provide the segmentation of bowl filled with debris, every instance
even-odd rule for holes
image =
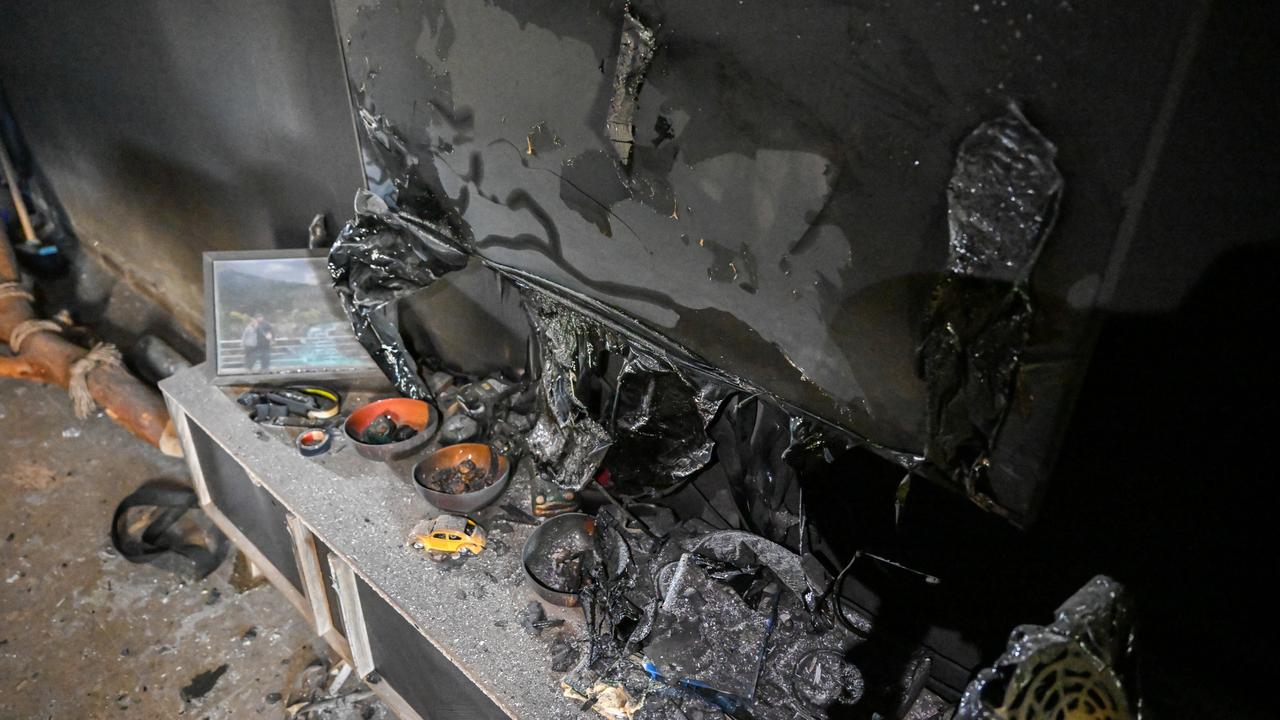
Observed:
[[[582,513],[564,513],[547,519],[532,532],[522,549],[522,560],[526,576],[538,596],[551,603],[566,607],[573,607],[580,604],[578,593],[583,586],[584,580],[598,563],[593,539],[596,533],[595,518]]]
[[[450,512],[471,512],[491,503],[503,493],[509,481],[509,459],[485,443],[459,443],[436,450],[415,466],[413,474],[416,490],[433,506]]]
[[[407,398],[388,398],[368,403],[353,412],[344,423],[344,430],[362,456],[373,460],[386,461],[404,458],[426,444],[434,433],[438,423],[438,414],[427,402]]]

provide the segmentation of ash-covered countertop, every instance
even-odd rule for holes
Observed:
[[[560,635],[584,638],[580,612],[544,604],[548,617],[566,619],[563,627],[545,629],[533,637],[521,627],[516,616],[537,596],[526,586],[519,553],[533,527],[509,522],[493,510],[506,502],[529,510],[527,475],[518,471],[504,495],[490,507],[473,514],[488,531],[487,550],[455,567],[433,562],[407,544],[414,523],[440,513],[414,492],[410,478],[412,464],[437,446],[434,441],[411,459],[386,464],[362,458],[345,438],[336,438],[334,449],[314,459],[298,455],[292,441],[298,430],[256,425],[234,401],[230,389],[212,386],[202,365],[178,373],[161,383],[162,389],[182,406],[190,417],[253,473],[259,480],[324,543],[348,560],[357,574],[384,597],[513,718],[531,720],[595,716],[578,710],[575,702],[560,695],[560,673],[550,670],[550,643]]]

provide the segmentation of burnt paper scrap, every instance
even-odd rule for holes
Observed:
[[[963,486],[971,498],[992,510],[997,506],[982,492],[981,479],[1015,391],[1020,360],[1030,334],[1033,312],[1028,288],[1031,272],[1053,223],[1064,181],[1054,162],[1057,148],[1032,126],[1015,106],[1004,115],[981,125],[961,143],[947,191],[950,236],[947,272],[934,289],[919,350],[918,368],[928,387],[925,456],[934,467]]]

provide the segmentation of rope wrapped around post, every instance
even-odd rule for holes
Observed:
[[[119,350],[111,343],[98,343],[82,358],[71,364],[68,390],[77,418],[84,419],[97,407],[88,387],[87,375],[99,366],[123,367]]]
[[[42,319],[30,319],[20,323],[12,330],[8,341],[14,355],[18,355],[21,351],[22,344],[27,337],[37,332],[48,332],[61,333],[63,326],[56,322]]]
[[[34,295],[17,281],[9,281],[7,282],[0,282],[0,301],[12,297],[16,297],[24,299],[30,302],[34,301]]]

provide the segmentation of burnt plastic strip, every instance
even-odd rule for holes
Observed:
[[[409,354],[400,333],[396,305],[398,300],[431,284],[444,273],[465,267],[469,255],[460,249],[447,226],[416,217],[406,212],[392,210],[383,199],[367,191],[357,191],[355,202],[356,217],[344,227],[329,253],[329,269],[336,288],[359,341],[403,396],[418,399],[431,398],[431,391],[419,375],[417,364]]]
[[[638,108],[638,97],[654,53],[654,33],[637,19],[631,12],[627,10],[624,14],[617,61],[612,82],[614,92],[609,107],[606,126],[606,134],[623,166],[629,166],[634,144],[634,121]]]
[[[934,470],[954,482],[982,507],[1000,513],[1000,507],[985,489],[985,474],[1016,387],[1021,358],[1029,338],[1034,315],[1028,288],[1033,268],[1056,215],[1064,180],[1054,164],[1057,148],[1032,126],[1015,106],[1004,115],[979,126],[961,144],[947,190],[950,237],[947,272],[934,289],[919,350],[918,371],[928,385],[925,456]]]

